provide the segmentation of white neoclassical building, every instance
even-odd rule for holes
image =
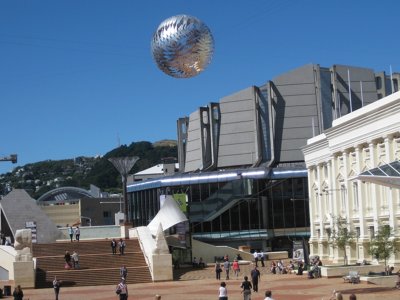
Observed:
[[[359,109],[334,121],[333,126],[323,133],[308,140],[307,145],[303,149],[306,164],[308,171],[310,222],[311,236],[309,242],[311,255],[318,255],[323,259],[339,262],[343,259],[343,254],[330,243],[330,235],[334,221],[332,217],[340,216],[345,218],[357,236],[352,244],[347,246],[346,253],[350,263],[359,262],[365,259],[371,261],[368,249],[370,239],[376,232],[379,225],[390,225],[394,230],[395,237],[400,237],[400,91],[388,96]],[[390,258],[389,263],[400,263],[400,253]]]

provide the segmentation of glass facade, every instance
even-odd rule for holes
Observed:
[[[196,239],[216,245],[228,245],[234,247],[246,245],[256,249],[291,250],[293,239],[309,238],[309,211],[307,185],[307,178],[303,177],[296,178],[274,179],[257,179],[241,178],[229,181],[218,182],[193,183],[186,185],[179,185],[164,187],[151,188],[139,191],[133,191],[128,194],[131,207],[130,213],[135,226],[146,226],[158,212],[160,194],[186,194],[188,199],[187,214],[189,221],[190,234]]]

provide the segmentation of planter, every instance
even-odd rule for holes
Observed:
[[[330,278],[333,277],[342,277],[346,275],[348,275],[349,271],[356,271],[361,275],[366,275],[370,272],[381,272],[384,270],[384,266],[380,265],[349,265],[347,266],[321,266],[321,276]]]

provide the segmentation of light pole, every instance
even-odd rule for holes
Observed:
[[[127,184],[127,177],[129,172],[132,168],[139,158],[139,157],[135,156],[133,157],[119,157],[109,158],[108,160],[111,162],[121,175],[123,187],[124,208],[125,220],[125,225],[129,225],[128,207],[127,190],[126,188]]]

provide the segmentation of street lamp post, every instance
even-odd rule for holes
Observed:
[[[132,168],[139,158],[139,157],[135,156],[133,157],[119,157],[109,158],[108,160],[111,162],[121,175],[123,187],[124,211],[125,225],[130,225],[128,211],[128,207],[127,190],[126,185],[127,187],[127,177],[129,172]]]

